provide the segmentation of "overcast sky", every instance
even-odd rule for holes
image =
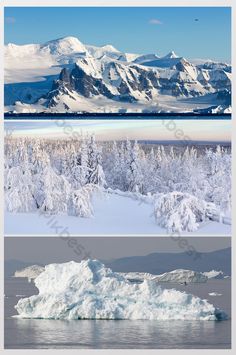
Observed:
[[[64,262],[72,260],[78,261],[81,259],[75,251],[80,251],[83,258],[87,253],[92,259],[108,260],[130,256],[142,256],[157,252],[173,252],[180,253],[187,250],[179,247],[179,242],[169,237],[89,237],[73,238],[69,241],[56,237],[5,237],[5,260],[13,259],[20,260],[25,262],[40,263],[44,264],[58,262]],[[205,252],[217,250],[230,247],[231,241],[229,237],[183,237],[187,241],[186,248],[190,246],[194,247],[197,252]]]
[[[27,122],[5,122],[5,132],[14,136],[59,137],[68,139],[74,137],[78,137],[79,132],[84,135],[89,134],[95,134],[98,140],[122,140],[126,139],[149,140],[175,140],[229,142],[231,138],[231,120],[203,120],[199,119],[191,120],[174,120],[170,119],[152,120],[108,120],[85,120],[78,122],[66,120],[53,120],[50,122],[41,121]]]

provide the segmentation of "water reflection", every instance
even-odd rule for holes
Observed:
[[[123,348],[230,348],[230,321],[218,322],[210,321],[140,321],[118,320],[114,321],[98,320],[73,320],[71,321],[34,319],[8,319],[7,329],[9,330],[5,336],[5,347],[17,348]]]

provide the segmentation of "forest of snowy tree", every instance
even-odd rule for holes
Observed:
[[[193,231],[197,229],[199,223],[216,211],[221,215],[230,213],[231,204],[231,149],[217,146],[211,148],[170,146],[129,141],[107,142],[96,142],[95,136],[87,136],[77,140],[25,138],[5,138],[5,200],[6,210],[10,212],[32,212],[38,210],[53,214],[64,213],[74,216],[89,217],[93,215],[93,195],[97,193],[125,193],[130,197],[143,199],[153,204],[153,212],[159,225],[170,231]]]

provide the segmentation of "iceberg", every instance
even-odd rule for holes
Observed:
[[[176,269],[176,270],[171,271],[157,276],[157,280],[160,282],[177,282],[184,283],[182,282],[193,283],[202,283],[207,282],[208,278],[204,275],[202,273],[191,270],[180,269]]]
[[[200,272],[198,272],[191,270],[181,269],[178,269],[158,275],[154,275],[149,273],[136,272],[120,273],[122,275],[127,279],[131,281],[140,281],[140,282],[146,279],[158,282],[170,282],[185,283],[183,282],[190,283],[203,283],[207,282],[208,278],[207,276]]]
[[[112,319],[149,320],[222,320],[227,318],[227,315],[221,310],[215,307],[206,300],[194,296],[174,289],[164,289],[155,282],[148,280],[144,280],[142,284],[132,283],[119,274],[104,266],[99,260],[84,260],[79,263],[72,261],[60,264],[50,264],[45,266],[45,269],[34,281],[39,293],[28,298],[23,298],[19,300],[15,307],[18,313],[17,318],[35,318],[72,320],[79,319]]]
[[[210,292],[212,293],[207,293],[211,296],[222,296],[222,294],[220,293],[214,292]]]
[[[220,270],[221,271],[214,270],[210,270],[212,271],[204,272],[203,271],[203,275],[204,275],[209,279],[220,279],[229,278],[229,276],[224,274],[224,272]]]
[[[44,267],[37,265],[31,265],[33,266],[29,266],[21,270],[17,270],[14,274],[14,277],[19,278],[28,278],[28,280],[34,279],[38,276],[45,270]]]

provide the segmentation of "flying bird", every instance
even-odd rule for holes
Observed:
[[[194,21],[198,22],[199,20],[197,17]]]

